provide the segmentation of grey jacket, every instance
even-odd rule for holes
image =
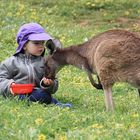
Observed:
[[[23,84],[32,83],[38,88],[42,88],[51,94],[55,93],[57,91],[58,87],[58,83],[57,78],[54,82],[54,83],[55,84],[50,87],[44,87],[41,81],[44,75],[44,57],[40,56],[38,57],[30,55],[27,55],[20,53],[18,55],[14,56],[12,56],[4,61],[0,64],[0,95],[1,93],[4,95],[8,96],[10,92],[10,86],[12,82],[18,83],[19,84]]]

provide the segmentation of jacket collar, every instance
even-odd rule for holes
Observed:
[[[29,54],[19,53],[17,56],[22,59],[26,59],[31,60],[39,59],[43,56],[36,56]]]

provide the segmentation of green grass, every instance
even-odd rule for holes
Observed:
[[[69,66],[61,70],[58,74],[58,78],[60,82],[59,90],[54,96],[62,102],[70,102],[73,104],[73,108],[69,109],[65,108],[60,108],[52,105],[46,106],[35,103],[30,104],[26,101],[20,102],[16,99],[6,99],[0,98],[0,139],[3,140],[55,140],[130,140],[140,140],[140,108],[139,106],[140,100],[138,96],[137,90],[129,85],[120,83],[116,84],[113,89],[113,96],[116,107],[115,113],[109,113],[105,111],[104,98],[103,92],[94,89],[91,85],[85,73],[71,66]],[[0,46],[0,62],[13,54],[17,46],[15,39],[15,37],[19,27],[24,23],[33,21],[42,24],[45,29],[53,36],[58,37],[62,42],[65,47],[83,42],[87,39],[98,33],[115,28],[120,28],[140,33],[140,0],[78,0],[80,1],[72,0],[67,1],[65,0],[19,0],[0,0],[0,39],[1,37]]]

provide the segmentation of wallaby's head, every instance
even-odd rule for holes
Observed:
[[[45,77],[51,79],[55,79],[56,74],[58,71],[59,67],[59,63],[57,59],[58,57],[59,59],[59,54],[58,52],[61,47],[62,49],[62,46],[59,40],[57,39],[53,39],[55,40],[51,40],[47,41],[46,46],[49,51],[49,54],[47,58],[46,56],[45,65]]]

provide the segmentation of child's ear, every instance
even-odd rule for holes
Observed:
[[[24,45],[23,50],[26,51],[26,46],[25,47]]]
[[[27,43],[30,41],[28,41],[24,44],[23,49],[24,51],[27,50],[26,45],[27,47]]]

